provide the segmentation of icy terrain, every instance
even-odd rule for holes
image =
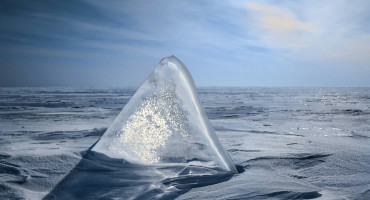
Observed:
[[[242,173],[233,176],[221,175],[217,178],[220,183],[208,185],[216,180],[209,176],[189,176],[190,181],[198,179],[200,184],[193,188],[183,184],[166,191],[168,184],[176,185],[177,181],[162,179],[164,174],[179,173],[179,168],[156,168],[135,164],[131,164],[118,161],[112,165],[105,165],[106,161],[112,164],[112,160],[97,154],[88,155],[99,162],[87,163],[81,160],[82,156],[104,133],[134,93],[135,89],[11,88],[0,88],[0,199],[41,199],[53,189],[76,165],[94,167],[102,172],[99,178],[108,180],[115,176],[125,177],[120,184],[130,187],[114,188],[127,196],[134,195],[136,191],[147,191],[136,195],[143,199],[168,191],[166,198],[189,199],[370,199],[370,88],[202,88],[198,90],[200,99],[221,143]],[[101,189],[86,182],[75,190],[84,189],[88,192]],[[109,171],[118,168],[123,168],[120,173],[110,174]],[[149,185],[154,188],[144,188]]]

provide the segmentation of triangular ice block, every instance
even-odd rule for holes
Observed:
[[[234,163],[222,147],[200,103],[196,90],[194,82],[189,72],[185,66],[179,59],[174,56],[170,56],[163,59],[152,73],[145,81],[137,91],[99,141],[92,150],[98,152],[103,153],[112,158],[122,158],[132,162],[147,164],[168,163],[186,163],[190,165],[199,165],[207,167],[218,168],[237,173]]]

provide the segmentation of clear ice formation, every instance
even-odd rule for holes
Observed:
[[[112,158],[122,158],[131,162],[146,164],[177,163],[185,163],[189,165],[199,165],[207,167],[217,168],[238,173],[233,162],[221,145],[207,117],[198,97],[193,79],[185,66],[179,59],[174,56],[170,56],[162,59],[156,68],[152,73],[144,82],[107,130],[100,140],[91,150],[102,153]]]

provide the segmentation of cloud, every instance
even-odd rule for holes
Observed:
[[[256,1],[248,0],[236,1],[232,0],[220,1],[173,1],[169,0],[157,1],[111,1],[103,2],[96,0],[48,1],[29,1],[20,3],[5,0],[0,9],[0,40],[3,44],[0,48],[0,56],[7,59],[0,59],[0,68],[20,68],[31,73],[34,66],[48,67],[62,70],[64,64],[71,66],[70,70],[83,70],[91,67],[91,72],[100,73],[106,69],[107,78],[111,72],[112,77],[120,70],[135,80],[142,80],[147,75],[141,70],[134,75],[133,71],[139,66],[145,66],[148,73],[162,57],[174,54],[181,58],[189,67],[193,74],[195,81],[205,85],[297,85],[307,71],[317,72],[320,67],[328,72],[334,71],[340,67],[355,71],[359,74],[369,74],[370,59],[367,55],[370,49],[370,11],[370,5],[365,1],[347,1],[343,0],[314,2],[309,0],[295,1],[284,0],[278,1],[262,0]],[[13,80],[11,75],[3,75],[5,79]],[[348,76],[348,82],[359,77]],[[28,67],[29,63],[33,63],[33,67]],[[37,82],[36,78],[31,80]]]
[[[308,37],[317,31],[317,28],[313,25],[309,23],[300,20],[295,17],[294,13],[284,9],[274,6],[270,5],[266,5],[258,3],[247,3],[247,9],[254,14],[257,23],[256,28],[260,30],[261,33],[263,33],[264,40],[274,47],[287,48],[303,47],[309,45]]]
[[[314,27],[310,24],[297,20],[292,13],[274,6],[269,6],[261,4],[255,3],[248,3],[247,6],[252,9],[259,12],[260,14],[259,20],[262,26],[270,31],[275,33],[284,32],[286,33],[296,31],[315,31],[315,27]]]
[[[281,53],[292,61],[297,63],[308,62],[322,66],[325,65],[330,68],[337,68],[345,65],[349,68],[355,66],[363,69],[365,66],[370,64],[370,59],[367,55],[370,49],[370,34],[362,26],[368,26],[368,22],[364,20],[370,16],[363,11],[370,9],[358,1],[349,4],[348,2],[339,0],[337,4],[330,4],[327,2],[322,2],[318,4],[303,2],[304,7],[296,4],[279,3],[273,4],[269,2],[256,3],[252,2],[246,3],[246,9],[251,15],[255,22],[251,28],[255,31],[255,35],[259,35],[260,43],[271,49],[281,49]]]

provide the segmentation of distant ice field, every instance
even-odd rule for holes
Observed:
[[[135,89],[126,88],[108,89],[74,88],[0,88],[0,199],[41,199],[46,195],[71,172],[78,174],[81,188],[87,192],[101,189],[101,199],[121,198],[146,199],[150,197],[168,199],[370,199],[370,88],[226,88],[198,88],[199,96],[207,114],[223,146],[242,173],[231,176],[223,174],[216,176],[206,176],[210,171],[205,171],[203,176],[189,176],[184,179],[164,179],[163,174],[179,173],[180,167],[156,168],[107,159],[104,155],[86,154],[87,150],[98,140],[135,92]],[[118,182],[110,181],[116,186],[111,189],[88,184],[96,179],[109,179],[120,178]],[[84,174],[76,171],[76,164],[80,170],[87,166],[97,171],[106,171],[94,177],[90,175],[99,173]],[[199,179],[198,185],[185,184]],[[115,173],[104,173],[108,170]],[[191,170],[202,170],[195,168]]]

